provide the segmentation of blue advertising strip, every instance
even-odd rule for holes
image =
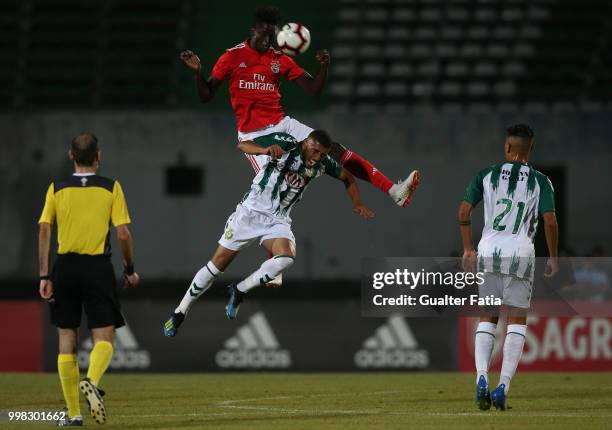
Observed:
[[[238,319],[230,322],[224,315],[224,302],[216,300],[202,301],[192,308],[175,338],[165,338],[161,326],[175,305],[174,301],[125,301],[122,306],[127,325],[117,332],[111,371],[193,372],[204,371],[339,371],[457,370],[456,322],[446,318],[430,319],[410,319],[395,315],[383,318],[362,318],[359,300],[300,301],[264,300],[245,301],[241,307]],[[45,371],[56,371],[57,337],[54,327],[48,324],[45,333]],[[86,369],[92,344],[84,321],[79,348],[79,364]]]

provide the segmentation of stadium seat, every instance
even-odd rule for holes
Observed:
[[[475,102],[480,106],[502,106],[507,109],[529,103],[533,111],[545,106],[563,106],[563,101],[584,102],[585,94],[597,101],[612,97],[611,83],[612,59],[607,54],[612,47],[602,47],[593,28],[604,29],[612,13],[612,5],[603,0],[582,3],[579,15],[571,0],[506,0],[492,1],[470,0],[351,0],[351,13],[341,6],[338,17],[340,24],[335,33],[338,49],[333,52],[338,73],[331,76],[335,82],[347,79],[342,96],[332,96],[332,102],[350,106],[375,100],[383,106],[388,103],[397,107],[399,94],[405,94],[405,103],[461,104],[465,106]],[[373,77],[385,83],[382,90],[370,83]],[[359,68],[341,66],[342,62],[362,64]]]
[[[3,22],[19,34],[19,38],[1,37],[0,76],[8,71],[19,76],[11,97],[0,86],[0,101],[18,107],[41,106],[47,107],[84,106],[99,107],[121,105],[139,106],[154,103],[161,107],[175,105],[178,88],[176,54],[190,27],[191,0],[136,0],[128,2],[109,1],[85,2],[78,0],[34,0],[27,2],[2,2],[0,9]],[[9,43],[13,44],[12,49],[3,49]],[[15,46],[19,39],[21,46]],[[9,54],[13,59],[7,62]]]

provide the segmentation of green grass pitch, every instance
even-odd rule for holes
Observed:
[[[612,375],[608,373],[591,374],[565,373],[540,374],[526,373],[517,375],[514,379],[509,398],[510,411],[479,411],[473,402],[475,377],[471,374],[447,373],[375,373],[357,374],[317,373],[295,374],[263,373],[228,374],[110,374],[105,376],[101,385],[106,391],[107,429],[166,429],[175,428],[236,429],[351,429],[505,429],[510,428],[533,429],[593,429],[612,428]],[[60,409],[63,405],[57,374],[0,374],[0,428],[18,429],[52,427],[52,423],[7,423],[7,411],[50,411]],[[99,427],[88,415],[86,405],[81,403],[86,427]]]

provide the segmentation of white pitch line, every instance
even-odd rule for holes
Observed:
[[[119,415],[112,415],[113,417],[138,419],[143,418],[163,418],[186,417],[206,417],[248,415],[259,413],[274,413],[286,415],[305,414],[317,416],[322,416],[331,414],[346,415],[394,415],[424,417],[459,417],[463,416],[470,417],[490,417],[507,418],[509,413],[511,417],[538,418],[611,418],[611,414],[602,415],[539,413],[522,413],[519,415],[514,415],[510,412],[503,413],[494,411],[489,413],[485,412],[459,412],[455,413],[451,412],[426,412],[404,411],[384,411],[378,410],[374,411],[364,410],[328,410],[306,409],[287,409],[267,407],[246,407],[233,406],[229,408],[243,409],[243,412],[238,411],[218,413],[210,412],[200,412],[176,414],[163,414],[131,415],[127,414]]]
[[[227,400],[216,403],[215,406],[222,407],[231,407],[232,404],[237,403],[242,403],[249,402],[260,401],[263,399],[260,397],[258,398],[252,398],[233,400]],[[269,397],[263,398],[266,400],[281,400],[292,399],[296,397],[297,396],[277,396],[273,397]]]
[[[248,412],[193,412],[195,413],[158,414],[135,415],[123,414],[116,415],[114,414],[111,416],[121,418],[152,418],[175,417],[191,417],[214,416],[223,416],[239,414],[248,414]]]
[[[269,408],[254,406],[244,406],[234,405],[234,403],[254,402],[263,400],[268,401],[283,400],[299,398],[314,397],[306,395],[287,395],[283,396],[279,396],[260,398],[262,397],[233,400],[227,400],[219,402],[213,406],[231,409],[241,409],[246,411],[244,412],[198,412],[179,414],[158,414],[136,415],[112,415],[121,418],[146,418],[191,416],[195,417],[216,416],[223,416],[239,414],[262,413],[269,413]],[[356,393],[324,393],[313,396],[318,398],[323,397],[333,397],[354,396]],[[400,390],[383,391],[360,393],[366,395],[396,394],[406,391]],[[285,412],[279,413],[305,413],[301,410],[293,410],[285,409]],[[342,413],[343,411],[318,411],[319,414]],[[355,411],[345,411],[343,413],[354,414]],[[316,410],[310,410],[311,413]],[[275,409],[274,411],[279,412]]]
[[[395,415],[429,417],[451,417],[466,416],[491,417],[492,415],[486,412],[422,412],[402,410],[397,411],[379,410],[369,410],[365,409],[355,410],[319,409],[294,409],[271,406],[259,406],[241,405],[238,403],[243,403],[259,401],[281,400],[311,398],[352,396],[357,395],[374,395],[398,393],[406,391],[382,391],[380,392],[350,393],[332,393],[316,395],[300,395],[267,397],[227,400],[217,403],[216,406],[222,408],[228,408],[256,412],[260,412],[286,414],[301,414],[320,415],[335,414],[358,415]],[[519,415],[515,415],[511,412],[506,412],[514,417],[523,417],[570,418],[603,418],[612,417],[612,414],[599,415],[591,414],[582,414],[560,413],[519,412]],[[506,416],[506,414],[500,414],[497,416]]]
[[[228,405],[223,406],[219,405],[219,407],[243,410],[247,410],[265,412],[275,412],[285,414],[310,414],[314,415],[335,414],[360,415],[367,414],[377,414],[382,412],[379,410],[362,410],[358,411],[354,410],[332,410],[310,409],[291,409],[274,407],[256,406],[250,406]]]
[[[364,392],[360,393],[349,392],[343,393],[325,393],[309,395],[290,395],[270,397],[261,397],[242,399],[220,401],[216,405],[220,407],[229,407],[235,403],[252,402],[266,400],[279,400],[314,397],[314,398],[333,397],[338,397],[362,395],[368,396],[377,395],[382,395],[395,394],[407,392],[406,390],[395,390],[389,391]]]
[[[298,414],[321,415],[335,414],[352,415],[396,415],[407,416],[430,417],[457,417],[461,416],[480,417],[490,417],[498,412],[494,411],[490,413],[484,412],[427,412],[405,411],[371,410],[336,410],[306,409],[292,409],[275,407],[259,406],[250,406],[230,405],[224,406],[218,405],[221,407],[261,412],[285,414]],[[555,413],[520,413],[517,415],[507,412],[514,417],[528,417],[565,418],[601,418],[612,417],[610,414],[604,415],[573,414]],[[499,417],[508,415],[499,413]]]
[[[217,403],[216,407],[263,412],[276,412],[284,414],[304,414],[304,413],[317,415],[332,414],[362,415],[365,414],[377,414],[382,412],[379,410],[339,410],[335,409],[331,410],[311,409],[306,410],[302,409],[294,409],[260,406],[253,406],[237,405],[236,403],[254,402],[258,401],[281,400],[304,398],[314,398],[335,397],[354,396],[359,394],[367,396],[395,394],[405,392],[402,390],[395,390],[391,391],[384,391],[357,393],[348,392],[346,393],[325,393],[313,395],[299,395],[281,396],[262,398],[254,398],[231,400],[227,400]]]
[[[423,412],[404,410],[397,410],[393,411],[376,409],[345,410],[341,409],[297,409],[268,406],[242,405],[241,403],[263,402],[281,400],[313,398],[384,395],[408,392],[404,390],[390,391],[366,392],[324,393],[313,395],[290,395],[241,399],[233,399],[221,401],[209,406],[226,409],[232,409],[232,412],[199,412],[185,413],[151,414],[142,415],[138,414],[126,414],[112,415],[115,417],[124,418],[205,417],[230,416],[239,414],[244,415],[259,413],[274,413],[286,415],[299,414],[317,415],[322,416],[331,414],[346,415],[393,415],[427,417],[459,417],[463,416],[476,417],[505,417],[509,415],[513,417],[538,418],[610,418],[612,414],[582,414],[538,412],[517,412],[516,416],[511,410],[505,413],[489,412]]]

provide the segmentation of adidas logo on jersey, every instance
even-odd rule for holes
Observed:
[[[239,68],[247,68],[247,65],[243,62],[242,61],[239,65]]]
[[[116,335],[113,356],[111,363],[109,367],[113,369],[146,369],[150,367],[151,361],[149,351],[140,348],[138,343],[131,329],[127,324],[116,330]],[[78,358],[79,366],[83,368],[88,368],[90,355],[93,346],[93,342],[91,336],[81,343],[81,348],[78,354]]]
[[[365,340],[362,348],[355,354],[354,359],[355,365],[360,368],[426,368],[429,364],[429,359],[428,350],[420,349],[418,343],[412,331],[402,316],[393,316],[388,318],[385,324],[378,328],[373,335]]]
[[[222,368],[288,368],[291,364],[291,357],[289,351],[282,349],[263,312],[259,312],[251,316],[247,324],[239,328],[235,335],[225,341],[224,345],[224,349],[218,352],[215,357],[215,361],[218,366]]]

